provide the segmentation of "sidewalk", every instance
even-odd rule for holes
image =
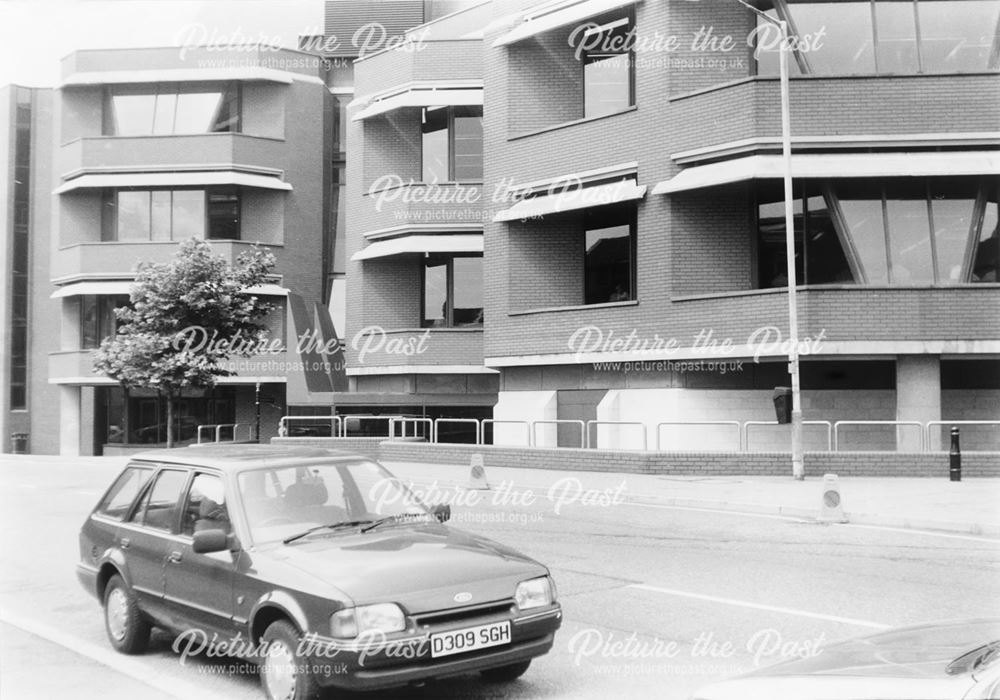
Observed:
[[[801,482],[789,477],[728,476],[710,477],[557,471],[491,467],[486,463],[486,475],[494,490],[507,481],[517,490],[532,490],[540,500],[552,491],[567,494],[565,478],[577,479],[572,488],[610,493],[625,484],[621,492],[626,502],[644,503],[815,518],[820,511],[822,479],[813,477]],[[936,530],[1000,538],[1000,479],[970,479],[960,482],[928,478],[882,478],[846,477],[839,480],[844,512],[851,523],[915,529]],[[466,466],[387,462],[386,466],[403,480],[425,485],[435,481],[440,486],[468,486],[470,468]]]

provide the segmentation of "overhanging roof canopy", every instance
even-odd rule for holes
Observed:
[[[578,23],[606,12],[634,4],[638,0],[560,0],[543,6],[523,15],[521,24],[494,41],[493,47],[504,46],[524,40],[563,26]]]
[[[86,295],[129,295],[133,284],[132,280],[119,280],[115,281],[92,281],[72,283],[61,287],[49,296],[54,299]]]
[[[453,86],[431,87],[422,87],[411,87],[404,91],[382,98],[377,98],[366,107],[353,116],[353,121],[363,120],[399,109],[409,107],[452,106],[483,106],[483,89],[479,87],[469,87]]]
[[[72,283],[62,286],[49,296],[53,299],[87,295],[130,295],[135,281],[129,280],[116,280],[112,281],[89,281]],[[278,284],[269,283],[244,288],[243,293],[264,296],[287,296],[289,290]]]
[[[274,176],[228,170],[224,171],[196,171],[181,172],[109,173],[95,173],[85,174],[68,180],[55,190],[53,194],[62,194],[80,189],[95,188],[196,186],[231,185],[287,191],[292,190],[292,185]]]
[[[867,153],[847,154],[792,154],[792,170],[793,178],[842,178],[932,176],[991,175],[1000,174],[1000,152],[991,151],[958,152]],[[668,194],[757,179],[781,179],[784,175],[784,161],[780,155],[757,155],[686,168],[669,180],[658,183],[653,190],[653,194]]]
[[[483,253],[483,234],[462,234],[448,235],[438,234],[436,235],[414,235],[374,242],[352,256],[352,261],[360,261],[411,253]]]
[[[60,87],[68,87],[113,84],[129,84],[175,82],[216,82],[233,80],[240,81],[263,81],[290,84],[296,79],[321,83],[319,77],[302,74],[297,74],[271,68],[234,66],[226,68],[201,68],[105,71],[87,71],[72,73],[61,82]]]
[[[498,212],[494,218],[494,222],[507,222],[575,210],[618,203],[642,198],[646,191],[646,186],[638,186],[634,179],[625,179],[609,183],[579,186],[554,192],[550,194],[526,198],[519,201],[510,208]]]

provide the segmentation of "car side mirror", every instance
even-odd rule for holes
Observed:
[[[451,508],[450,504],[438,504],[431,507],[431,514],[441,523],[447,522],[451,517]]]
[[[229,535],[223,529],[208,529],[195,532],[193,536],[192,548],[194,552],[205,554],[209,553],[229,550],[231,544]]]

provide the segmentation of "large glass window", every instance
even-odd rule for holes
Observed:
[[[831,215],[828,199],[821,187],[815,184],[799,183],[794,206],[796,277],[799,284],[809,285],[851,282],[853,277]],[[758,197],[758,276],[760,288],[786,287],[788,283],[786,248],[784,198],[779,186],[761,186]]]
[[[813,2],[809,0],[776,0],[767,15],[788,21],[792,32],[801,37],[794,61],[788,62],[793,74],[805,73],[819,75],[945,73],[979,72],[998,68],[998,43],[1000,35],[1000,0],[849,0],[845,2]],[[778,74],[778,53],[777,30],[762,19],[758,19],[758,74],[773,75]]]
[[[168,83],[157,86],[116,86],[108,89],[105,104],[104,135],[129,136],[196,134],[219,132],[238,132],[240,128],[240,94],[238,84],[202,84],[191,86]]]
[[[971,275],[971,282],[1000,282],[1000,214],[998,200],[1000,196],[1000,186],[991,189],[983,198],[983,215],[976,225],[979,235],[974,237],[973,260]]]
[[[422,114],[422,181],[428,183],[455,181],[481,181],[483,176],[483,145],[482,108],[473,106],[458,106],[454,107],[425,107]]]
[[[234,189],[197,190],[107,190],[104,195],[102,230],[104,241],[158,241],[181,240],[193,237],[215,239],[240,239],[240,200],[238,190]]]
[[[636,234],[635,211],[634,207],[599,207],[588,210],[586,214],[584,237],[584,304],[596,304],[632,300],[636,299],[635,270],[635,240]]]
[[[129,297],[125,295],[85,295],[80,297],[81,303],[80,309],[81,315],[80,325],[81,331],[81,349],[94,349],[99,347],[104,338],[114,336],[117,329],[117,320],[115,314],[115,309],[125,307],[129,302]]]
[[[424,258],[423,279],[422,327],[468,327],[481,326],[483,322],[483,303],[482,256],[470,256],[428,255]]]
[[[592,23],[581,35],[583,68],[584,72],[584,117],[594,117],[621,111],[634,104],[634,85],[632,41],[629,36],[632,26],[631,16],[627,15]]]

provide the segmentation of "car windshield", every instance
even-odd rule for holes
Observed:
[[[314,528],[317,534],[342,533],[355,531],[346,526],[336,527],[342,523],[367,524],[384,519],[401,522],[434,520],[433,516],[409,489],[376,462],[361,460],[259,469],[242,472],[238,479],[240,494],[254,542],[267,542],[292,538]]]

